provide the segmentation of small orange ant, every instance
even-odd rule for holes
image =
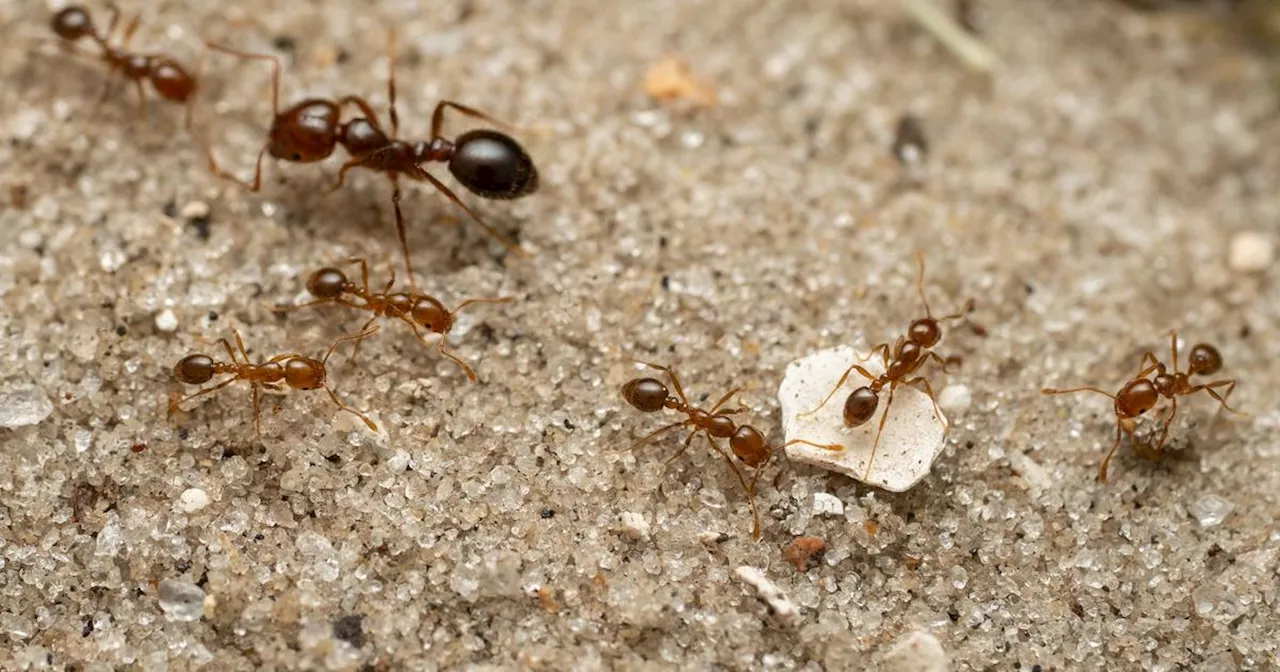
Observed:
[[[360,341],[378,330],[376,326],[357,335],[336,339],[321,360],[317,360],[295,353],[280,354],[258,365],[251,362],[238,329],[232,329],[242,361],[238,360],[229,342],[224,337],[218,340],[229,356],[231,362],[219,362],[204,354],[187,355],[174,366],[174,377],[185,384],[202,385],[217,375],[234,374],[230,377],[216,385],[172,402],[170,408],[171,412],[179,409],[181,404],[201,396],[213,393],[240,380],[248,381],[252,387],[256,432],[261,438],[259,387],[278,390],[281,383],[292,389],[303,390],[325,389],[336,406],[357,416],[373,431],[377,431],[377,425],[364,414],[344,404],[326,381],[326,363],[339,344],[348,341]]]
[[[349,169],[362,167],[384,173],[393,184],[392,200],[397,231],[411,285],[416,287],[409,252],[398,177],[430,183],[494,238],[516,254],[527,255],[523,247],[499,233],[442,182],[421,167],[428,162],[443,162],[458,181],[472,193],[485,199],[510,200],[536,192],[539,183],[537,170],[527,152],[509,135],[490,129],[471,130],[451,141],[441,135],[445,109],[450,108],[468,116],[504,127],[509,126],[482,111],[450,101],[439,102],[433,111],[431,136],[428,141],[410,142],[397,139],[399,127],[394,70],[394,32],[388,40],[390,135],[386,133],[370,104],[360,96],[346,96],[337,100],[310,98],[280,111],[279,101],[281,61],[273,55],[241,51],[206,42],[208,48],[244,59],[270,61],[272,68],[272,124],[257,157],[253,181],[245,182],[220,169],[207,142],[204,148],[209,167],[214,174],[237,183],[253,193],[261,188],[263,156],[269,152],[274,158],[307,164],[327,159],[340,144],[352,157],[344,164],[330,193],[341,188]],[[354,104],[364,116],[341,122],[341,107]]]
[[[794,439],[776,447],[771,447],[763,434],[751,425],[737,423],[729,416],[749,410],[744,407],[726,410],[721,409],[741,388],[732,389],[717,401],[709,411],[694,407],[689,402],[674,368],[646,362],[637,362],[665,373],[675,390],[676,396],[671,395],[666,384],[654,378],[644,377],[630,380],[621,387],[621,394],[626,402],[641,412],[651,413],[669,409],[685,414],[688,418],[664,426],[644,436],[631,446],[629,450],[635,450],[667,431],[682,427],[693,427],[681,449],[666,461],[670,463],[688,450],[696,436],[705,435],[712,448],[725,460],[748,496],[753,519],[753,538],[759,540],[761,536],[761,520],[755,503],[756,485],[765,465],[776,452],[790,445],[803,444],[834,451],[843,450],[840,446],[818,444],[801,439]],[[716,439],[728,439],[730,449],[734,456],[756,471],[749,484],[740,469]]]
[[[390,293],[395,281],[394,270],[381,292],[373,292],[370,287],[367,261],[362,258],[353,258],[346,262],[361,265],[361,285],[351,282],[341,270],[331,267],[321,268],[312,274],[306,284],[308,291],[317,299],[301,305],[277,307],[277,311],[289,311],[318,305],[335,303],[371,312],[372,316],[364,325],[362,332],[384,316],[399,319],[409,326],[421,344],[430,347],[421,330],[440,335],[437,345],[438,353],[458,364],[472,383],[478,381],[474,369],[447,349],[447,335],[453,328],[457,314],[469,305],[480,303],[509,303],[510,297],[468,299],[451,311],[433,296],[415,291]],[[350,361],[355,361],[360,345],[358,341]]]
[[[98,32],[87,10],[79,5],[68,6],[54,15],[51,25],[53,31],[74,54],[89,56],[70,46],[87,37],[99,46],[100,52],[98,59],[107,65],[109,72],[105,87],[94,107],[95,111],[115,89],[117,72],[133,82],[145,114],[147,101],[142,82],[148,81],[157,94],[168,101],[186,104],[185,125],[189,130],[192,124],[192,106],[198,85],[197,77],[192,75],[179,63],[168,55],[131,52],[128,47],[139,25],[140,17],[135,15],[124,27],[119,46],[113,45],[111,39],[120,18],[120,11],[113,3],[107,6],[111,16],[105,33]]]
[[[917,251],[918,273],[918,292],[925,309],[926,317],[912,320],[905,335],[899,337],[891,350],[888,343],[878,344],[862,361],[866,361],[880,351],[885,371],[877,377],[855,362],[848,368],[831,391],[816,408],[800,415],[809,416],[823,408],[844,384],[850,374],[855,370],[871,382],[854,390],[846,399],[843,411],[843,422],[848,427],[858,427],[870,421],[877,411],[880,392],[888,385],[889,392],[876,434],[864,477],[869,477],[877,448],[894,398],[894,392],[899,385],[912,385],[920,387],[933,403],[935,412],[941,418],[935,395],[928,380],[922,376],[908,378],[930,360],[937,362],[947,372],[947,362],[931,349],[940,342],[943,334],[940,322],[961,319],[974,309],[974,301],[970,298],[956,314],[938,318],[932,317],[924,290],[925,264],[923,255]]]
[[[1137,374],[1114,395],[1095,387],[1082,387],[1066,389],[1044,388],[1040,391],[1046,395],[1067,394],[1084,391],[1098,393],[1113,399],[1117,426],[1115,443],[1101,463],[1098,480],[1106,484],[1108,464],[1121,444],[1123,434],[1127,434],[1134,445],[1134,424],[1136,419],[1156,406],[1161,396],[1171,400],[1171,407],[1162,424],[1160,435],[1154,446],[1147,446],[1150,455],[1158,455],[1167,440],[1169,427],[1178,411],[1178,397],[1192,395],[1203,390],[1219,402],[1223,408],[1233,413],[1240,413],[1225,402],[1237,383],[1234,379],[1224,379],[1194,386],[1189,378],[1193,375],[1211,375],[1218,372],[1223,365],[1223,358],[1215,347],[1206,343],[1197,344],[1191,350],[1189,368],[1184,372],[1179,372],[1177,334],[1173,330],[1171,338],[1172,373],[1150,350],[1144,354]],[[1221,395],[1215,388],[1226,386]]]

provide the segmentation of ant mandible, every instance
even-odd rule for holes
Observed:
[[[400,176],[429,183],[471,217],[485,231],[515,253],[528,256],[523,247],[499,233],[442,182],[421,167],[426,162],[443,162],[462,185],[481,198],[504,200],[514,199],[536,192],[539,183],[537,170],[527,152],[509,135],[490,129],[471,130],[451,141],[441,135],[445,109],[450,108],[468,116],[507,128],[506,124],[481,111],[450,101],[442,101],[433,109],[431,139],[412,143],[397,139],[399,127],[394,70],[394,32],[388,40],[388,86],[391,132],[387,135],[369,102],[358,96],[346,96],[338,100],[308,98],[282,111],[279,106],[280,62],[276,56],[241,51],[206,42],[208,48],[244,59],[270,61],[272,68],[272,97],[273,121],[257,157],[253,181],[245,182],[220,170],[207,141],[204,148],[211,172],[256,193],[261,187],[262,161],[264,154],[292,162],[311,163],[328,158],[339,144],[353,157],[344,164],[330,193],[342,187],[348,169],[363,167],[384,173],[393,184],[392,200],[397,232],[411,286],[416,287],[401,207]],[[364,116],[341,122],[341,107],[353,103]]]
[[[301,305],[277,307],[277,311],[290,311],[317,305],[334,303],[367,311],[373,314],[362,328],[362,332],[384,316],[399,319],[407,324],[424,347],[430,347],[421,330],[440,335],[437,345],[438,352],[460,366],[471,382],[478,381],[474,369],[447,349],[447,335],[453,328],[457,314],[469,305],[481,303],[509,303],[511,297],[489,298],[475,298],[464,301],[451,311],[435,297],[417,291],[390,293],[395,281],[394,271],[380,293],[370,289],[368,266],[364,258],[354,258],[346,262],[361,265],[361,285],[354,284],[340,269],[329,267],[321,268],[311,275],[306,284],[308,291],[317,299]],[[360,345],[358,341],[350,361],[355,361]]]
[[[377,431],[377,425],[364,414],[344,404],[327,383],[326,363],[339,344],[348,341],[360,341],[378,330],[376,326],[356,335],[340,338],[333,342],[322,359],[317,360],[295,353],[284,353],[258,365],[251,362],[239,331],[232,329],[242,361],[238,359],[229,342],[224,337],[218,340],[230,358],[230,362],[220,362],[204,354],[187,355],[174,366],[174,376],[183,384],[202,385],[217,375],[228,374],[233,376],[212,387],[204,389],[170,404],[170,412],[178,410],[181,404],[201,396],[213,393],[242,379],[252,385],[255,430],[261,438],[259,387],[278,390],[281,383],[294,390],[313,390],[322,388],[326,390],[334,404],[358,417],[373,431]]]
[[[1196,344],[1191,351],[1188,371],[1179,372],[1177,334],[1173,331],[1171,337],[1172,372],[1150,350],[1144,354],[1137,374],[1114,395],[1096,387],[1082,387],[1065,389],[1044,388],[1040,391],[1046,395],[1067,394],[1084,391],[1098,393],[1113,399],[1117,425],[1115,443],[1101,464],[1098,478],[1100,482],[1106,483],[1109,462],[1121,444],[1123,434],[1127,434],[1134,444],[1134,420],[1156,406],[1161,396],[1171,400],[1171,407],[1163,422],[1159,438],[1149,454],[1157,455],[1167,440],[1169,427],[1178,411],[1178,397],[1191,395],[1203,390],[1219,402],[1223,408],[1233,413],[1241,413],[1228,405],[1226,399],[1237,384],[1234,379],[1224,379],[1198,385],[1192,384],[1190,377],[1194,375],[1211,375],[1218,372],[1223,365],[1222,355],[1214,346],[1206,343]],[[1215,388],[1227,387],[1221,394]]]
[[[816,408],[800,415],[809,416],[823,408],[844,384],[850,374],[855,371],[868,379],[870,383],[852,391],[846,399],[843,410],[843,422],[848,427],[859,427],[871,420],[877,411],[880,392],[888,385],[889,391],[885,408],[881,417],[863,479],[869,477],[884,427],[892,405],[896,388],[900,385],[912,385],[920,387],[933,403],[935,413],[942,418],[935,395],[928,380],[922,376],[907,378],[915,373],[929,360],[936,361],[947,372],[947,362],[932,350],[941,340],[943,334],[940,322],[961,319],[974,309],[974,301],[970,298],[956,314],[938,318],[932,317],[924,290],[925,264],[923,254],[916,252],[919,269],[917,288],[927,316],[911,321],[905,335],[899,337],[891,350],[888,343],[878,344],[862,361],[866,361],[880,351],[885,371],[877,377],[855,362],[848,368],[831,391]]]
[[[173,58],[163,54],[147,54],[129,51],[128,47],[139,25],[140,16],[135,16],[125,25],[119,46],[113,45],[111,39],[120,18],[119,9],[113,3],[107,7],[112,15],[105,33],[98,32],[87,9],[77,5],[68,6],[54,15],[51,25],[53,31],[74,54],[89,57],[70,46],[87,37],[99,46],[100,52],[97,58],[106,64],[109,72],[106,84],[94,107],[95,111],[115,89],[117,72],[133,82],[145,114],[147,100],[142,83],[148,81],[157,94],[168,101],[186,104],[185,125],[189,131],[192,124],[192,106],[198,86],[197,79]]]
[[[626,402],[641,412],[650,413],[670,409],[686,415],[686,419],[666,425],[644,436],[629,448],[635,450],[667,431],[682,427],[693,427],[681,449],[666,461],[670,463],[688,450],[696,436],[705,435],[710,445],[727,463],[748,496],[753,519],[753,538],[758,541],[761,536],[761,520],[755,503],[756,485],[765,465],[775,452],[794,444],[803,444],[834,451],[843,450],[840,446],[819,444],[801,439],[794,439],[776,447],[771,447],[763,434],[751,425],[737,423],[729,416],[749,410],[744,407],[726,410],[721,409],[741,388],[732,389],[717,401],[710,410],[703,410],[690,404],[674,368],[646,362],[637,362],[666,373],[677,395],[672,396],[666,384],[654,378],[644,377],[630,380],[621,387],[621,394]],[[742,462],[757,471],[749,484],[740,469],[716,439],[728,439],[730,451]]]

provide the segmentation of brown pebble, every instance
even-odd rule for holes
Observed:
[[[879,527],[877,522],[873,520],[868,519],[864,524],[864,528],[868,535],[874,537],[878,532]]]
[[[803,572],[815,566],[825,551],[826,545],[822,538],[808,536],[794,538],[783,550],[784,559],[794,565],[798,571]]]
[[[654,63],[649,69],[644,80],[644,89],[647,95],[661,101],[687,99],[702,107],[714,107],[717,103],[716,91],[712,84],[695,76],[687,63],[676,57],[668,56]]]

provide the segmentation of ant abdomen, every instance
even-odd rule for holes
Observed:
[[[625,383],[621,389],[621,393],[625,401],[642,412],[655,412],[663,409],[669,394],[666,385],[653,378],[639,378]]]
[[[320,161],[330,156],[336,147],[340,112],[338,105],[332,101],[321,99],[307,99],[279,114],[271,128],[269,150],[273,157],[294,162],[307,163]]]
[[[476,129],[462,134],[456,141],[448,165],[450,171],[468,190],[484,198],[500,200],[515,199],[535,192],[539,185],[537,170],[527,152],[509,135],[490,129]]]
[[[853,391],[846,400],[843,412],[843,419],[846,426],[853,427],[861,426],[873,418],[878,407],[878,393],[866,385]]]
[[[209,356],[201,354],[193,354],[183,358],[174,366],[174,376],[180,381],[187,384],[202,384],[210,381],[215,373],[215,362]]]

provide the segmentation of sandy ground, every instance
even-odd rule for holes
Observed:
[[[134,44],[196,62],[200,36],[285,57],[284,100],[360,93],[385,110],[386,29],[396,27],[402,135],[424,138],[436,100],[461,100],[513,121],[542,172],[541,192],[511,203],[467,200],[537,253],[515,259],[424,185],[411,185],[405,204],[421,285],[451,305],[469,297],[514,296],[514,303],[469,309],[450,338],[482,377],[476,385],[393,322],[365,344],[358,368],[330,360],[335,390],[382,425],[373,435],[315,391],[267,397],[259,441],[244,385],[170,416],[174,362],[239,328],[256,358],[291,351],[315,354],[362,322],[339,308],[273,316],[272,304],[303,300],[309,270],[357,255],[370,257],[376,282],[398,267],[386,180],[358,173],[339,194],[323,196],[339,165],[267,165],[265,189],[253,196],[212,177],[181,125],[181,108],[154,102],[144,118],[127,88],[87,119],[103,73],[29,39],[46,34],[50,7],[33,0],[1,0],[0,184],[25,190],[0,204],[0,669],[112,670],[389,669],[864,669],[882,666],[890,644],[915,630],[937,637],[955,670],[1276,670],[1280,484],[1277,265],[1250,272],[1230,262],[1233,238],[1251,232],[1276,245],[1280,133],[1268,62],[1233,36],[1199,17],[1137,13],[1109,1],[1028,0],[979,3],[982,38],[1006,64],[993,78],[971,72],[888,1],[460,0],[361,3],[163,2],[149,8]],[[786,363],[819,347],[894,339],[918,313],[913,251],[928,257],[930,302],[940,311],[976,297],[973,321],[949,331],[938,351],[964,358],[954,373],[930,372],[935,388],[964,385],[970,392],[932,474],[907,494],[888,494],[810,467],[774,461],[762,481],[763,541],[752,541],[747,501],[723,462],[702,443],[665,467],[678,435],[632,454],[625,447],[662,421],[624,406],[616,389],[638,371],[625,355],[677,364],[695,402],[742,385],[747,420],[780,441],[775,391]],[[1147,349],[1163,357],[1171,331],[1219,345],[1245,417],[1221,413],[1206,395],[1184,401],[1165,459],[1151,462],[1122,447],[1105,486],[1094,479],[1115,427],[1106,398],[1040,396],[1042,385],[1123,385]],[[247,176],[268,115],[267,67],[214,58],[199,116],[227,165]],[[674,53],[717,87],[718,109],[650,101],[641,85],[648,66]],[[899,117],[919,116],[930,146],[924,166],[906,172],[888,152]],[[788,594],[800,617],[779,617],[734,571],[755,566]],[[803,572],[784,560],[782,548],[802,534],[824,539],[827,552]],[[844,513],[814,512],[815,492],[840,498]]]

